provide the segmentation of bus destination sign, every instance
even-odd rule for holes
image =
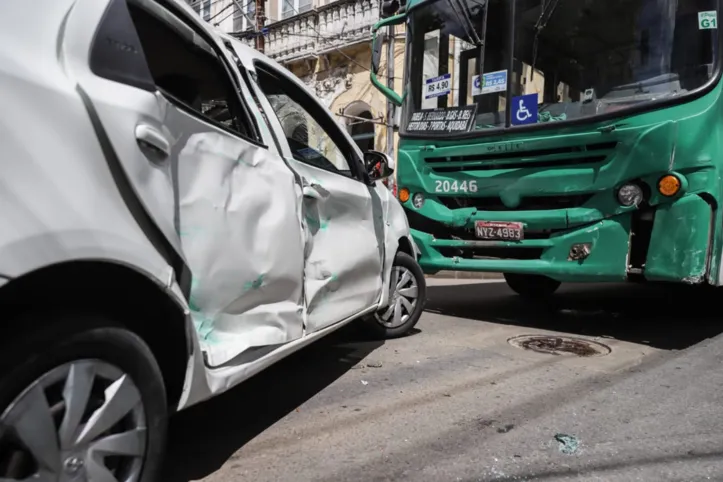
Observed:
[[[468,132],[471,128],[475,119],[477,104],[474,104],[466,106],[423,110],[413,113],[410,121],[407,127],[407,132],[447,133],[458,132]]]

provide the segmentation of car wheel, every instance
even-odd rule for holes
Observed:
[[[424,309],[426,298],[426,282],[423,271],[414,258],[404,252],[398,252],[395,257],[390,279],[390,302],[388,306],[375,314],[367,320],[374,336],[388,339],[402,336],[408,333],[418,322]]]
[[[546,276],[538,275],[532,275],[509,273],[504,273],[504,277],[508,287],[520,296],[531,299],[541,299],[552,295],[558,289],[561,284],[560,282]]]
[[[165,388],[159,367],[149,348],[139,336],[113,323],[79,317],[53,320],[51,324],[39,324],[37,319],[23,320],[23,326],[31,326],[35,329],[5,339],[0,346],[0,480],[66,481],[79,480],[94,482],[151,482],[157,479],[164,448],[167,412]]]

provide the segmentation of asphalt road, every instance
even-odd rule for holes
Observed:
[[[414,335],[384,343],[365,341],[357,326],[350,326],[304,350],[222,396],[177,415],[172,422],[170,448],[163,482],[290,481],[344,482],[349,481],[545,481],[570,480],[603,481],[723,480],[723,334],[720,291],[680,286],[597,285],[564,286],[554,300],[540,305],[524,303],[503,284],[438,280],[430,290],[428,308]],[[509,338],[531,334],[563,334],[600,342],[612,349],[606,356],[586,357],[544,354],[511,346]]]

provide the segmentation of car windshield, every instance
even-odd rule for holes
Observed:
[[[407,88],[401,133],[448,136],[471,131],[540,123],[549,123],[605,114],[639,104],[686,94],[703,86],[713,76],[716,56],[718,0],[515,0],[513,6],[510,0],[438,0],[410,9],[408,23]],[[514,56],[509,55],[511,42]]]

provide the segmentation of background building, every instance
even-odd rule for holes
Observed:
[[[301,79],[336,116],[338,121],[345,126],[363,151],[373,149],[394,154],[396,147],[396,136],[393,131],[392,153],[387,143],[387,100],[369,82],[369,71],[371,60],[371,28],[379,19],[379,0],[188,0],[201,17],[219,29],[240,39],[279,62]],[[400,26],[396,29],[394,55],[395,89],[401,93],[404,55],[404,27]],[[386,47],[383,53],[379,78],[387,78]],[[259,35],[263,36],[263,41],[257,45]]]

